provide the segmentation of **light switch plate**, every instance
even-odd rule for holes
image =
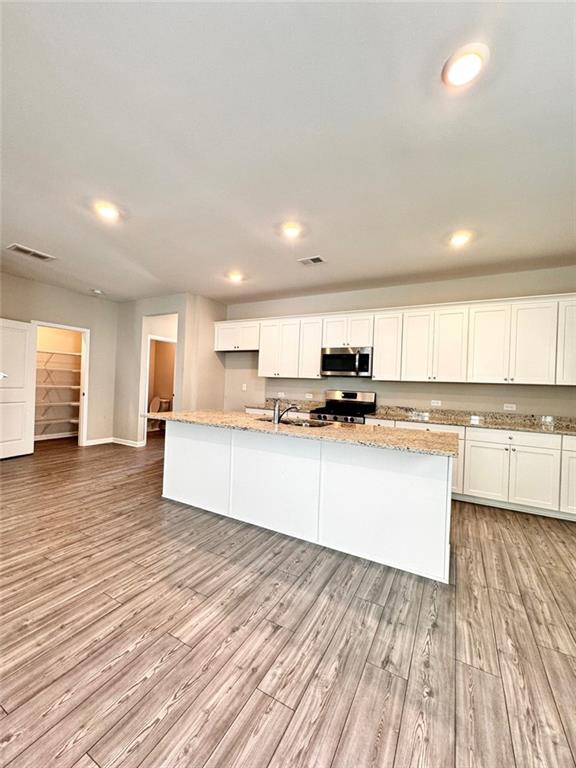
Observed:
[[[434,407],[439,407],[442,405],[442,401],[440,400],[431,400],[431,406]]]
[[[278,393],[277,391],[277,397],[282,398],[286,397],[285,396],[285,393],[283,391],[279,391]]]
[[[248,384],[244,383],[242,385],[242,391],[245,392],[247,391],[247,385]]]
[[[503,406],[504,411],[516,411],[516,404],[514,403],[504,403]]]

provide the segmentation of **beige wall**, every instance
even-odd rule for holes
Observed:
[[[119,305],[102,298],[85,295],[35,281],[28,280],[1,273],[0,278],[0,317],[27,322],[32,320],[90,328],[89,393],[88,421],[87,440],[105,439],[113,436],[117,323]]]
[[[257,379],[257,357],[255,353],[225,353],[226,370],[224,403],[227,410],[239,410],[246,404],[259,404],[266,396],[272,397],[283,391],[287,398],[305,398],[306,393],[312,393],[315,399],[323,399],[325,390],[331,388],[355,388],[376,391],[380,404],[395,404],[426,408],[431,407],[431,400],[442,400],[442,407],[503,411],[503,403],[516,403],[518,412],[557,415],[576,415],[576,387],[516,386],[398,382],[392,383],[343,379],[299,380]],[[379,288],[233,305],[228,306],[228,319],[340,311],[441,302],[500,298],[551,293],[576,292],[576,266],[553,269]],[[243,383],[247,383],[247,393],[242,392]]]
[[[501,298],[516,296],[526,296],[551,293],[576,292],[576,266],[556,268],[440,281],[389,286],[365,290],[340,292],[228,305],[228,319],[263,317],[380,308],[395,306]]]

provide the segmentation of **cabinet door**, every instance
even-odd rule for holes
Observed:
[[[239,350],[259,350],[259,339],[260,323],[244,323],[239,326]]]
[[[435,312],[433,361],[432,378],[439,381],[466,381],[466,373],[468,334],[468,307],[446,307]]]
[[[464,494],[483,498],[507,501],[508,495],[509,461],[510,455],[509,446],[471,441],[466,441],[464,473]]]
[[[424,381],[431,379],[432,348],[434,317],[434,312],[427,310],[405,312],[403,319],[402,354],[402,380]]]
[[[469,325],[468,368],[468,382],[502,383],[508,381],[509,372],[510,322],[511,309],[509,304],[491,304],[470,306]]]
[[[576,299],[559,301],[558,341],[557,360],[557,370],[556,383],[562,385],[576,385]]]
[[[375,315],[374,322],[373,374],[372,378],[376,380],[400,380],[401,372],[402,317],[402,313],[398,312]]]
[[[351,315],[348,319],[347,345],[353,347],[373,347],[373,333],[374,315]]]
[[[348,322],[347,316],[325,317],[323,323],[323,338],[322,347],[337,348],[348,346],[347,340]]]
[[[464,493],[464,475],[465,453],[465,440],[458,440],[458,456],[453,459],[452,468],[452,492],[460,494]]]
[[[215,325],[215,342],[214,347],[215,351],[233,351],[237,349],[240,343],[240,336],[238,326],[234,324],[227,324],[223,325]]]
[[[278,321],[268,321],[260,323],[260,345],[258,363],[258,375],[264,377],[273,377],[278,375],[279,371],[280,330],[280,325]]]
[[[298,374],[299,378],[320,378],[321,362],[322,334],[322,320],[319,318],[305,318],[300,321],[300,342]]]
[[[561,495],[560,508],[562,512],[576,515],[576,451],[569,451],[563,450],[562,455],[561,484]]]
[[[291,378],[297,378],[299,366],[299,352],[300,322],[297,318],[293,320],[288,320],[280,321],[279,326],[279,354],[277,372],[280,377]]]
[[[558,303],[553,302],[525,302],[512,304],[511,321],[510,368],[510,382],[529,384],[554,384],[556,364],[557,324]]]
[[[552,510],[558,510],[559,506],[560,476],[560,450],[515,446],[510,449],[510,469],[509,502],[518,504]]]

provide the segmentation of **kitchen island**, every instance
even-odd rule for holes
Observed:
[[[152,418],[166,421],[166,434],[163,491],[164,497],[437,580],[448,582],[451,491],[451,464],[458,451],[458,440],[454,434],[332,423],[314,427],[286,421],[276,426],[268,420],[237,412],[197,411],[148,414]]]

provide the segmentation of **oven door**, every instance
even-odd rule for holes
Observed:
[[[325,348],[322,350],[321,365],[321,376],[346,377],[371,376],[372,370],[372,348],[348,348]]]

